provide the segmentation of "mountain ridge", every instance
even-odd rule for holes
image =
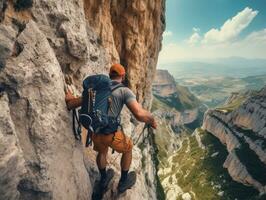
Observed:
[[[265,198],[265,179],[260,175],[265,173],[265,149],[266,145],[265,134],[266,117],[265,106],[265,96],[266,86],[259,91],[254,91],[250,90],[243,92],[235,92],[228,98],[224,104],[216,108],[210,109],[205,113],[202,127],[197,129],[192,133],[196,126],[190,129],[180,123],[173,126],[175,116],[168,114],[176,108],[167,101],[163,102],[155,96],[153,103],[153,110],[159,121],[159,127],[156,131],[155,140],[158,150],[158,161],[159,159],[158,175],[165,193],[166,199],[174,199],[183,200],[187,198],[192,199],[226,199],[261,200]],[[179,90],[173,90],[174,78],[168,78],[168,82],[164,80],[161,87],[158,80],[154,86],[155,94],[160,94],[160,89],[163,90],[161,97],[166,99]],[[168,73],[164,69],[163,73]],[[248,159],[244,157],[248,154]],[[238,124],[237,128],[234,124]]]

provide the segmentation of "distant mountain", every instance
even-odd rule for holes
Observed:
[[[266,60],[262,59],[249,59],[234,57],[229,58],[224,58],[204,60],[184,61],[166,64],[158,67],[161,69],[167,69],[176,79],[194,77],[196,76],[201,77],[230,76],[228,77],[242,78],[248,76],[252,76],[257,75],[266,74]]]
[[[176,83],[172,75],[166,70],[157,70],[155,78],[153,84],[153,97],[152,110],[153,114],[159,118],[161,123],[167,124],[174,133],[179,134],[184,132],[193,133],[194,129],[200,126],[203,119],[203,115],[207,108],[206,106],[202,104],[200,100],[194,95],[190,91],[187,87],[182,86]]]
[[[165,104],[169,107],[174,108],[178,111],[183,111],[187,109],[192,109],[197,108],[200,104],[200,102],[187,88],[177,84],[173,76],[166,70],[157,70],[155,80],[154,78],[153,87],[153,93],[156,99],[160,100],[161,102]]]
[[[207,60],[204,62],[209,63],[217,63],[221,64],[225,66],[231,66],[244,67],[242,68],[255,66],[258,67],[266,67],[266,59],[248,59],[240,57],[229,57],[227,58],[222,58],[210,60],[209,61]]]
[[[181,84],[189,88],[192,93],[202,102],[210,107],[215,107],[223,103],[232,93],[241,91],[241,92],[249,90],[258,90],[262,88],[262,87],[266,85],[266,74],[264,75],[248,76],[243,78],[223,77],[225,76],[215,77],[204,77],[196,76],[188,78],[177,79]]]

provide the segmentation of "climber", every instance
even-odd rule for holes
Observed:
[[[92,133],[91,137],[93,144],[93,149],[98,152],[97,156],[96,161],[101,177],[100,182],[100,186],[103,192],[107,189],[109,183],[114,175],[114,170],[110,169],[106,170],[107,162],[107,155],[109,147],[119,153],[122,153],[122,156],[120,164],[121,166],[121,175],[117,189],[119,193],[123,193],[134,185],[136,181],[136,174],[134,171],[130,172],[129,171],[132,159],[132,150],[133,144],[131,139],[124,134],[122,130],[119,129],[114,132],[107,134],[98,134]],[[156,129],[157,124],[154,118],[151,113],[142,108],[142,106],[137,102],[136,97],[130,89],[124,86],[118,88],[111,93],[112,101],[109,111],[111,115],[116,116],[120,115],[120,113],[124,105],[125,104],[133,114],[137,120],[145,123],[151,125],[152,128]],[[113,86],[120,84],[124,82],[126,73],[124,67],[119,64],[115,64],[110,67],[109,76],[112,82],[111,82]],[[75,98],[68,90],[65,99],[67,104],[68,110],[73,109],[78,107],[82,105],[82,97]]]

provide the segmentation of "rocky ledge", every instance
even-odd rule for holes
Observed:
[[[234,180],[244,184],[252,186],[258,190],[262,194],[266,194],[266,176],[262,175],[266,173],[266,100],[266,87],[258,92],[254,92],[249,95],[243,103],[238,102],[239,98],[230,98],[229,104],[214,110],[208,110],[205,114],[202,128],[213,134],[215,136],[227,147],[229,154],[224,164],[224,166]]]

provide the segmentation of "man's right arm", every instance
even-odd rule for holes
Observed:
[[[157,125],[155,120],[153,116],[152,116],[150,112],[142,108],[142,106],[136,101],[138,100],[132,100],[126,105],[133,114],[138,121],[144,122],[151,125],[152,127],[156,129]]]

